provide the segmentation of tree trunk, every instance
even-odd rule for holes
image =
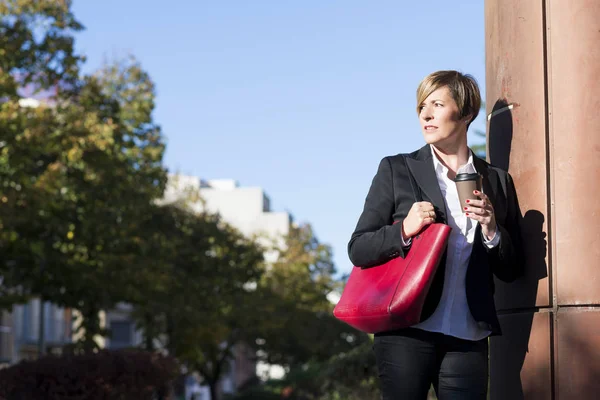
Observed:
[[[145,349],[150,352],[154,351],[153,341],[154,337],[154,322],[151,314],[147,313],[146,312],[145,319],[145,324],[146,326],[145,331],[145,335],[144,339],[145,343]]]
[[[174,355],[176,354],[174,346],[174,342],[173,338],[175,334],[175,329],[173,320],[170,315],[166,314],[166,323],[167,349],[169,353],[169,354]]]
[[[38,341],[38,357],[41,358],[45,353],[45,304],[44,297],[40,296],[39,324],[38,323],[39,328]]]
[[[218,396],[218,392],[217,387],[218,381],[211,381],[213,380],[209,381],[208,382],[210,392],[211,400],[219,400],[217,396]]]
[[[220,381],[222,368],[222,360],[215,360],[214,365],[211,372],[212,372],[211,377],[208,381],[211,393],[211,400],[219,400],[217,389],[218,389],[218,382]]]
[[[100,321],[99,316],[99,309],[89,304],[87,304],[80,310],[82,314],[82,325],[85,333],[83,341],[83,346],[84,353],[91,353],[95,351],[98,346],[93,337],[101,333]]]
[[[41,358],[45,353],[45,309],[44,305],[45,301],[45,297],[42,290],[42,292],[39,299],[40,303],[39,318],[38,324],[39,323],[38,348],[38,358]],[[46,269],[46,260],[45,256],[40,265],[40,275],[43,279]]]

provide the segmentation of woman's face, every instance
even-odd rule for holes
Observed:
[[[448,88],[444,86],[431,93],[420,106],[419,120],[421,124],[422,132],[427,143],[439,146],[444,146],[460,144],[461,141],[466,141],[466,132],[468,119],[460,119],[458,106],[450,94]]]

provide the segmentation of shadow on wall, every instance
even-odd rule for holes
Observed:
[[[511,147],[512,149],[513,127],[512,113],[507,101],[503,99],[498,99],[491,112],[492,116],[489,126],[488,147],[489,160],[491,164],[507,171],[509,170]]]
[[[521,377],[521,372],[529,347],[539,282],[548,276],[546,261],[547,245],[546,234],[543,230],[545,215],[538,210],[528,210],[524,217],[520,214],[520,221],[525,259],[525,275],[509,285],[496,279],[496,290],[495,299],[503,332],[502,336],[492,338],[490,349],[490,399],[517,400],[531,397],[524,392],[529,392],[532,385],[539,386],[540,398],[544,398],[545,392],[550,389],[548,380],[544,378],[538,382],[527,380],[525,389]],[[509,170],[513,135],[513,124],[512,113],[506,100],[500,99],[494,105],[489,125],[488,150],[490,163],[505,170]],[[544,341],[550,340],[547,329],[539,333],[536,329],[536,334],[545,335]],[[550,364],[539,366],[548,369],[548,379],[550,372]],[[517,193],[521,191],[516,187]]]

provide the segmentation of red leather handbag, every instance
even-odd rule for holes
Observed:
[[[413,237],[411,246],[404,258],[397,257],[381,265],[367,268],[353,267],[348,281],[344,289],[340,300],[333,311],[335,317],[361,331],[369,333],[375,333],[408,327],[419,323],[423,306],[436,271],[446,248],[451,229],[447,224],[435,223],[427,226],[417,235]],[[411,184],[415,193],[411,176]]]

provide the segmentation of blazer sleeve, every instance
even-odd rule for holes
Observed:
[[[367,267],[379,265],[399,256],[405,257],[405,250],[402,246],[402,220],[393,222],[393,216],[395,208],[395,201],[392,169],[390,160],[387,156],[380,162],[378,170],[373,180],[366,198],[363,210],[348,245],[349,257],[354,266]]]
[[[520,209],[514,184],[511,176],[507,173],[505,178],[506,182],[502,185],[505,189],[507,201],[507,211],[506,218],[503,224],[497,223],[497,228],[501,234],[499,245],[491,249],[488,249],[489,262],[493,273],[501,280],[507,282],[511,282],[523,275],[525,262],[524,257],[523,246],[520,223],[522,218]]]

